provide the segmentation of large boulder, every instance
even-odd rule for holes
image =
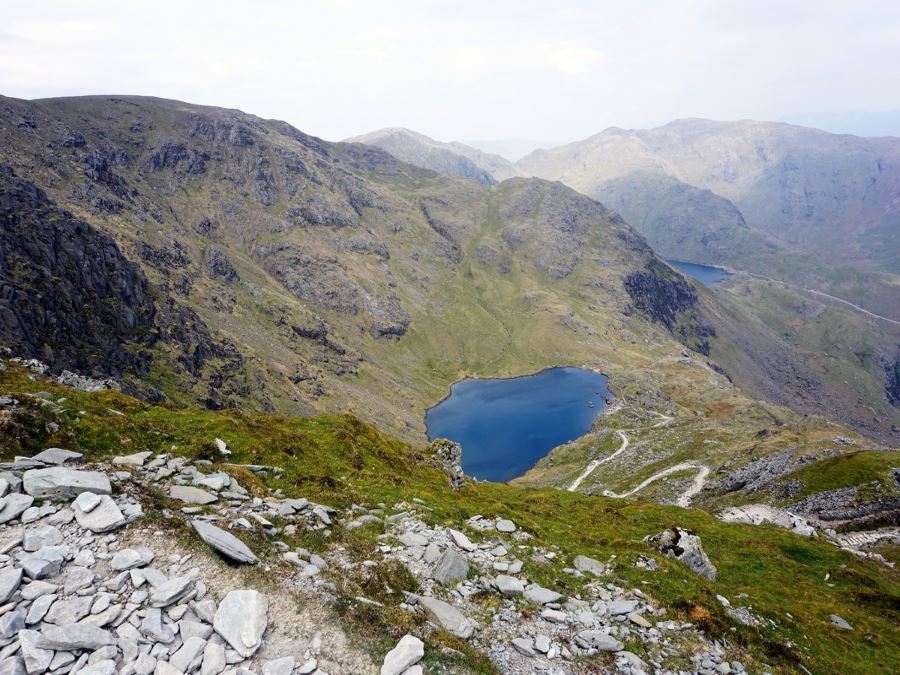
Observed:
[[[103,472],[85,471],[58,466],[27,470],[23,476],[23,488],[26,493],[36,498],[65,501],[69,501],[83,492],[92,492],[99,495],[109,495],[112,491],[109,479]]]
[[[259,649],[267,624],[268,603],[265,596],[254,590],[235,590],[228,593],[217,609],[213,625],[216,632],[239,654],[245,658],[250,658]]]
[[[676,559],[683,563],[693,572],[710,580],[715,580],[717,571],[702,547],[700,537],[682,528],[674,527],[648,538],[647,541],[653,545],[662,553],[668,557]]]
[[[232,534],[208,522],[200,520],[195,520],[191,523],[201,539],[214,549],[234,561],[249,564],[254,564],[258,562],[257,556],[240,540]]]

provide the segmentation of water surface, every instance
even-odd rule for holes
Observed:
[[[678,269],[685,274],[695,279],[707,287],[711,287],[731,276],[726,270],[720,267],[685,262],[672,259],[668,259],[667,262]]]
[[[446,438],[459,442],[463,448],[462,463],[465,474],[484,480],[504,482],[524,473],[553,448],[587,433],[597,414],[606,407],[605,401],[609,395],[606,376],[589,370],[569,367],[550,368],[534,375],[505,379],[466,379],[452,385],[450,395],[426,413],[425,421],[429,439]]]

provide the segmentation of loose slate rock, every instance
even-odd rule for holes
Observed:
[[[227,641],[236,652],[245,658],[251,657],[259,648],[267,623],[268,602],[265,596],[254,590],[236,590],[228,593],[217,609],[213,624],[216,632]]]
[[[448,548],[439,559],[433,570],[431,575],[432,579],[445,586],[449,586],[468,577],[469,565],[465,557],[454,550]]]
[[[110,562],[110,566],[115,570],[120,572],[149,565],[155,557],[155,553],[151,550],[145,547],[138,547],[134,549],[131,548],[122,550],[115,554]]]
[[[554,591],[540,586],[536,584],[530,584],[524,591],[525,598],[532,602],[540,605],[555,602],[562,598],[562,595]]]
[[[589,573],[597,577],[603,576],[605,573],[605,566],[598,560],[582,555],[577,555],[574,560],[574,566],[578,571]]]
[[[399,675],[420,661],[424,655],[424,643],[418,638],[412,635],[406,634],[392,650],[387,653],[380,671],[380,675]]]
[[[162,608],[173,604],[185,597],[191,590],[193,585],[193,581],[191,577],[185,576],[172,578],[155,587],[150,596],[150,602],[152,606]]]
[[[623,644],[611,636],[599,630],[585,630],[576,634],[575,639],[576,644],[584,649],[595,649],[599,651],[619,651],[625,648]]]
[[[77,522],[82,527],[96,533],[102,533],[111,531],[125,524],[126,518],[112,498],[104,494],[97,505],[86,513],[79,505],[78,501],[73,502],[73,508]]]
[[[65,651],[84,650],[95,650],[107,645],[116,645],[116,640],[111,633],[101,628],[85,623],[74,623],[69,625],[53,626],[48,625],[43,628],[38,646],[45,649]]]
[[[428,596],[418,596],[418,603],[423,609],[428,619],[437,626],[462,639],[468,639],[473,633],[476,627],[475,623],[466,617],[455,607],[441,600]]]
[[[208,522],[200,520],[195,520],[191,523],[199,536],[211,547],[234,561],[247,564],[254,564],[258,562],[257,556],[240,540],[232,534]]]
[[[26,493],[37,498],[59,500],[70,500],[87,491],[103,495],[109,495],[112,491],[109,479],[105,473],[93,471],[84,471],[57,466],[47,468],[27,470],[23,476],[23,488]]]
[[[5,604],[12,596],[19,587],[21,583],[23,574],[22,569],[18,568],[8,568],[0,571],[0,605]]]
[[[140,452],[124,456],[117,456],[113,458],[113,464],[116,465],[142,467],[147,458],[149,458],[153,453],[149,451]]]
[[[60,448],[49,448],[32,457],[32,458],[45,464],[60,465],[70,462],[80,462],[83,458],[83,454],[76,452]]]
[[[517,528],[515,524],[512,520],[506,519],[500,519],[496,521],[496,528],[499,532],[506,533],[511,533],[515,532]]]
[[[6,523],[18,517],[27,509],[31,507],[34,501],[34,497],[19,493],[12,493],[0,499],[0,504],[3,504],[0,508],[0,524]]]
[[[189,504],[198,504],[203,505],[215,502],[218,498],[214,495],[202,489],[190,486],[176,486],[170,487],[170,497]]]

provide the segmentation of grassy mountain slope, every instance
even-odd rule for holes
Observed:
[[[274,415],[153,406],[114,392],[87,394],[65,389],[8,361],[0,372],[0,393],[13,395],[20,403],[5,409],[0,421],[4,459],[55,445],[86,452],[88,459],[138,451],[169,452],[174,445],[181,456],[210,459],[211,438],[224,438],[233,452],[230,461],[282,466],[282,474],[264,479],[268,487],[281,489],[286,496],[306,497],[338,508],[385,503],[391,510],[416,509],[415,500],[427,506],[422,517],[429,523],[457,527],[474,514],[509,517],[531,536],[529,544],[546,547],[557,555],[552,561],[526,561],[527,576],[564,594],[575,594],[583,582],[566,569],[575,555],[589,555],[610,563],[608,579],[627,588],[636,588],[665,610],[662,619],[687,621],[700,627],[709,637],[727,641],[730,651],[739,655],[750,672],[794,673],[801,665],[813,672],[892,672],[898,667],[897,636],[898,572],[856,557],[821,541],[804,539],[777,528],[721,523],[702,511],[620,501],[566,492],[473,482],[454,493],[439,465],[423,450],[387,436],[349,415],[303,419]],[[339,579],[334,619],[376,653],[384,654],[404,632],[423,630],[414,615],[396,608],[405,591],[416,591],[410,576],[378,568],[378,575],[361,587],[353,577]],[[695,530],[719,572],[714,582],[693,574],[683,565],[659,554],[642,539],[675,525]],[[357,564],[370,557],[384,526],[376,524],[352,530],[334,526],[331,538],[312,531],[288,542],[319,552],[338,551],[343,558]],[[456,672],[494,672],[484,656],[446,633],[432,631],[427,638],[432,666]],[[728,615],[717,595],[751,608],[760,623],[751,628]],[[571,665],[580,673],[611,667],[604,654]],[[838,613],[856,629],[851,633],[832,626],[829,615]],[[157,495],[157,527],[168,528],[163,510],[169,502]],[[384,606],[352,602],[352,593],[364,593]],[[653,559],[660,569],[651,572],[635,565],[639,559]],[[255,490],[260,479],[242,471],[240,481]],[[484,621],[490,622],[491,595],[483,596]],[[38,394],[60,401],[60,406],[43,404]],[[627,645],[644,655],[641,642]],[[173,537],[191,536],[182,530],[171,531]]]
[[[266,121],[240,112],[140,97],[86,97],[30,102],[2,99],[2,162],[47,191],[48,198],[115,240],[125,257],[139,264],[154,292],[158,317],[146,342],[131,345],[148,367],[130,376],[136,388],[152,386],[174,402],[297,413],[349,411],[409,440],[424,439],[423,412],[464,375],[519,375],[553,365],[584,365],[609,373],[614,393],[656,411],[675,404],[689,416],[717,409],[723,395],[745,408],[753,403],[740,390],[847,422],[878,438],[888,438],[894,417],[862,426],[856,404],[838,407],[829,384],[810,390],[798,407],[794,393],[816,378],[800,353],[763,322],[753,320],[668,268],[618,214],[558,183],[518,178],[490,186],[417,168],[363,144],[328,144],[277,121]],[[775,434],[770,449],[795,442],[795,436]],[[685,345],[695,350],[693,359],[681,355]],[[784,420],[801,420],[785,410]]]

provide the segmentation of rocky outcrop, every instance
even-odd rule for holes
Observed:
[[[647,541],[656,547],[660,552],[685,564],[691,571],[712,581],[716,578],[717,569],[712,563],[702,547],[700,537],[682,528],[674,527],[648,538]]]
[[[139,348],[153,344],[155,311],[148,281],[138,267],[126,259],[112,239],[70,214],[57,208],[37,186],[15,176],[9,168],[0,166],[0,339],[18,354],[41,358],[55,373],[66,369],[119,376],[124,373],[142,374],[150,362]]]
[[[461,463],[462,459],[462,448],[460,444],[446,439],[436,439],[429,445],[429,451],[437,460],[446,473],[452,489],[457,490],[465,484],[466,477],[463,471]]]

